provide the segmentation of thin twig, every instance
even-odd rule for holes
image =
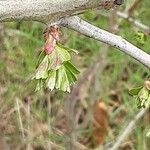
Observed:
[[[134,0],[130,7],[127,9],[127,14],[128,12],[129,16],[132,16],[133,13],[136,9],[140,3],[141,2],[143,1],[141,0]]]
[[[16,98],[16,106],[18,114],[18,117],[20,128],[22,135],[23,140],[25,140],[25,136],[24,131],[22,120],[20,111],[19,100],[20,99]]]
[[[149,109],[142,109],[141,111],[137,113],[133,119],[129,123],[123,132],[124,133],[120,133],[122,134],[117,138],[116,142],[113,146],[112,148],[108,149],[109,150],[118,150],[120,145],[121,145],[121,144],[125,139],[125,138],[131,134],[135,127],[137,122],[145,115],[148,110]]]
[[[46,93],[47,99],[47,113],[48,113],[47,117],[48,131],[50,136],[52,134],[51,123],[52,111],[51,106],[52,108],[51,103],[51,97],[49,93]],[[52,149],[50,141],[48,141],[48,150],[51,150]]]
[[[133,17],[129,17],[129,15],[118,11],[117,14],[119,17],[126,19],[130,22],[134,24],[134,25],[140,29],[145,32],[150,33],[150,27],[145,25],[138,20],[134,19]]]

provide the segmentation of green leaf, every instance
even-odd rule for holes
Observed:
[[[46,55],[43,60],[39,65],[37,69],[36,68],[35,77],[32,78],[39,79],[43,79],[47,78],[48,74],[48,69],[47,71],[48,67],[48,56]]]
[[[69,52],[75,52],[73,53],[78,54],[79,52],[77,50],[69,48],[70,47],[66,47],[60,43],[56,44],[63,49],[67,50]]]
[[[141,100],[147,100],[149,95],[149,92],[144,86],[140,91],[138,95]]]
[[[46,83],[48,88],[52,91],[54,89],[56,80],[56,71],[54,69],[53,71],[49,71],[49,73]]]
[[[150,93],[149,91],[149,96],[145,103],[146,108],[150,108]]]
[[[54,50],[48,57],[49,57],[49,65],[48,70],[53,70],[51,69],[55,70],[59,69],[59,68],[62,64],[61,60],[59,58],[57,51]]]
[[[66,61],[68,61],[72,58],[71,57],[69,53],[66,49],[62,48],[57,45],[56,45],[55,49],[57,52],[60,59],[62,63]]]
[[[64,69],[64,76],[63,76],[60,88],[60,90],[70,92],[70,85],[68,79],[68,77]]]
[[[138,109],[142,108],[141,103],[141,101],[139,97],[137,97],[136,100],[137,108],[140,108]]]
[[[54,69],[55,70],[59,69],[61,65],[65,62],[70,60],[71,58],[70,54],[64,49],[63,49],[56,45],[54,51],[48,56],[49,58],[49,70]]]
[[[66,68],[68,70],[74,74],[75,74],[75,75],[80,73],[76,67],[70,62],[66,62],[65,64],[64,62],[64,65]]]
[[[36,92],[40,90],[44,87],[44,83],[42,79],[39,79],[37,82],[36,88],[35,91]]]
[[[54,49],[51,54],[47,55],[43,52],[41,52],[40,57],[38,61],[38,66],[35,73],[34,77],[31,79],[36,79],[37,82],[36,91],[40,90],[42,88],[46,87],[50,89],[52,91],[54,88],[60,90],[70,92],[70,85],[74,83],[77,79],[77,75],[80,73],[76,68],[71,62],[69,62],[71,58],[69,51],[73,51],[63,46],[57,45],[56,45]]]
[[[56,74],[57,72],[56,77],[56,83],[55,88],[58,89],[59,89],[62,81],[62,78],[64,75],[62,71],[61,67],[57,70]]]
[[[56,89],[58,89],[64,91],[70,92],[70,88],[69,85],[70,87],[69,83],[66,72],[65,71],[64,66],[61,66],[57,71],[57,76],[56,83],[56,87],[55,85]]]
[[[144,86],[141,86],[130,90],[129,92],[132,96],[137,95],[138,95],[138,94],[143,87]]]
[[[68,79],[70,85],[74,84],[77,79],[77,77],[71,72],[69,71],[71,70],[68,70],[65,68]]]
[[[40,52],[39,57],[36,67],[36,69],[43,60],[46,55],[44,51],[41,51],[41,54]]]

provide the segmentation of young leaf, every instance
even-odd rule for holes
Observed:
[[[141,100],[147,100],[149,95],[149,92],[144,86],[140,91],[138,95]]]
[[[63,49],[67,50],[69,52],[75,52],[73,53],[78,54],[79,52],[77,50],[69,48],[70,47],[66,47],[60,43],[56,44]]]
[[[64,63],[64,65],[66,68],[66,69],[70,71],[74,74],[75,74],[75,75],[80,73],[77,69],[72,63],[68,61],[69,62]]]
[[[65,91],[70,92],[70,88],[69,85],[70,87],[69,82],[65,71],[64,66],[61,66],[57,71],[56,85],[55,88],[61,90],[65,92]]]
[[[72,58],[71,57],[67,50],[56,45],[55,50],[56,50],[61,61],[62,62],[68,61]]]
[[[65,76],[63,76],[60,88],[60,90],[70,92],[70,83],[69,85],[68,77],[66,73],[64,68],[63,67],[64,75]]]
[[[32,78],[39,79],[43,79],[47,78],[48,74],[47,70],[48,66],[48,56],[46,55],[43,60],[39,65],[37,69],[36,68],[35,77]]]
[[[39,57],[36,67],[36,69],[43,60],[46,55],[44,51],[42,50],[39,55]]]
[[[137,97],[136,100],[137,108],[140,108],[138,109],[142,108],[141,103],[141,101],[139,97]]]
[[[132,96],[137,95],[138,95],[138,94],[143,87],[141,86],[130,90],[129,92]]]
[[[59,58],[57,51],[54,50],[48,57],[49,59],[49,65],[48,70],[55,70],[59,69],[59,68],[62,64],[61,60]]]
[[[149,96],[146,102],[145,103],[146,108],[149,108],[150,106],[150,93],[149,91]]]
[[[60,66],[65,62],[70,60],[71,58],[70,54],[64,49],[62,49],[58,46],[56,44],[55,49],[48,57],[49,57],[49,70],[54,69],[56,70],[59,69]]]
[[[68,70],[65,68],[68,79],[70,85],[74,84],[77,79],[76,75],[75,75],[69,70]]]
[[[35,91],[36,92],[40,90],[44,87],[44,83],[42,79],[39,79],[37,82],[36,88]]]
[[[54,89],[56,80],[56,71],[54,69],[53,71],[49,71],[48,79],[47,79],[46,83],[48,88],[52,91]]]

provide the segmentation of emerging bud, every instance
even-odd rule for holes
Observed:
[[[44,34],[44,38],[46,42],[45,41],[44,50],[46,53],[47,54],[49,54],[47,55],[51,54],[55,47],[57,42],[59,41],[59,35],[60,31],[59,33],[59,27],[56,25],[52,26],[51,27],[46,29],[43,34]]]

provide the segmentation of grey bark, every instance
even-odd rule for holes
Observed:
[[[103,0],[10,0],[2,1],[0,0],[0,22],[10,21],[25,20],[34,20],[44,22],[50,21],[51,20],[55,20],[55,21],[62,17],[67,16],[78,13],[78,12],[83,11],[88,9],[93,8],[100,6],[100,2]],[[110,0],[108,1],[112,1],[114,0]]]

